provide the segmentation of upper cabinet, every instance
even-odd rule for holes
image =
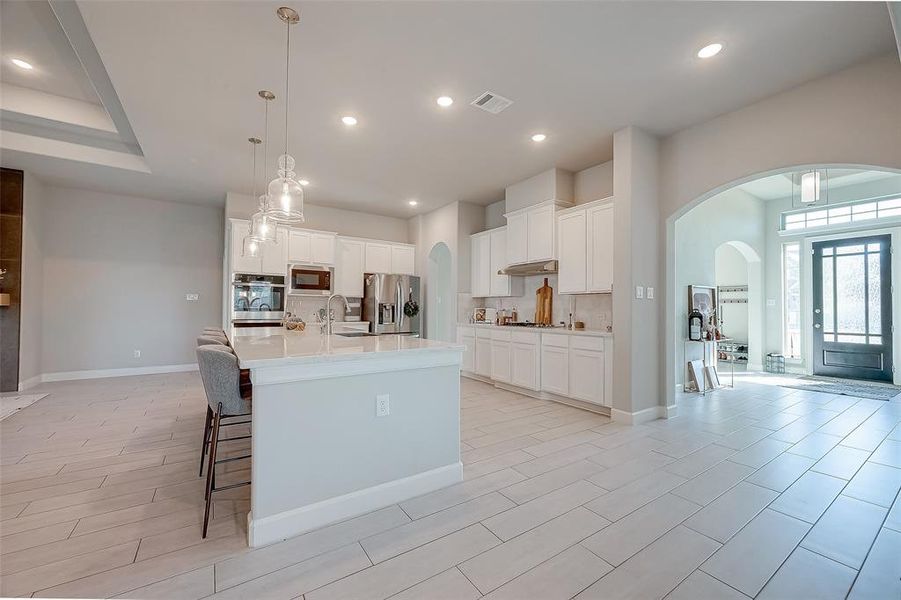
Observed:
[[[549,261],[557,258],[556,249],[556,213],[558,205],[557,201],[549,201],[513,212],[507,214],[507,245],[506,256],[508,265],[512,265],[531,262]]]
[[[286,229],[279,227],[276,234],[276,241],[262,244],[260,256],[254,257],[243,256],[243,242],[245,237],[249,232],[249,221],[232,219],[230,223],[230,271],[234,273],[285,275],[287,267],[288,233]]]
[[[374,273],[387,273],[413,275],[415,271],[415,247],[407,244],[380,242],[365,242],[365,272]]]
[[[471,293],[473,297],[494,297],[517,296],[522,295],[523,285],[523,279],[497,273],[506,266],[508,241],[508,227],[503,227],[471,235]]]
[[[558,261],[559,259],[558,291],[563,294],[594,293],[612,292],[613,275],[613,203],[606,199],[598,203],[594,203],[563,211],[557,217]]]
[[[341,294],[348,297],[363,297],[363,282],[365,251],[365,242],[358,240],[343,238],[339,237],[336,242],[336,262],[334,286],[334,293]]]
[[[288,262],[302,264],[331,266],[335,264],[335,246],[336,234],[332,233],[290,229],[289,237]]]

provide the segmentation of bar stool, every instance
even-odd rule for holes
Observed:
[[[223,346],[228,347],[227,339],[225,337],[221,337],[209,335],[204,334],[196,338],[196,346],[211,345],[219,345]]]
[[[203,331],[206,335],[207,333],[212,334],[223,336],[225,335],[225,331],[221,328],[211,327],[203,327]]]
[[[205,492],[205,507],[202,537],[206,537],[213,492],[249,485],[250,481],[242,482],[216,487],[215,476],[215,465],[248,458],[251,454],[221,459],[216,458],[219,441],[224,442],[250,438],[250,435],[242,436],[220,440],[219,435],[223,417],[247,417],[251,415],[251,401],[241,397],[239,382],[240,374],[237,358],[231,351],[214,346],[206,345],[195,348],[201,376],[208,401],[208,407],[212,414],[212,424],[210,429],[209,454]]]

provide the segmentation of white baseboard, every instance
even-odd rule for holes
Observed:
[[[248,516],[248,543],[250,547],[258,547],[274,543],[332,523],[356,516],[461,482],[463,471],[462,462],[457,462],[397,480],[388,482],[259,519],[254,519],[251,512]]]
[[[632,425],[636,425],[655,420],[659,418],[669,418],[677,414],[677,406],[668,407],[658,406],[655,406],[635,412],[629,412],[614,408],[610,410],[613,421]]]
[[[18,391],[24,391],[33,387],[41,383],[42,381],[42,375],[39,374],[23,381],[20,381],[18,385]]]
[[[46,373],[40,376],[40,382],[52,382],[76,380],[144,375],[195,371],[199,369],[195,362],[186,364],[164,365],[143,367],[77,371]]]

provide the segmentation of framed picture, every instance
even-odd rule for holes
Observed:
[[[716,310],[717,306],[716,301],[716,288],[711,286],[688,285],[688,308],[689,312],[696,309],[703,315],[704,319],[703,328],[705,329],[711,325],[710,318],[714,318],[713,326],[716,326]]]
[[[473,313],[473,320],[476,322],[485,322],[486,318],[486,310],[483,306],[479,308],[474,308]]]
[[[692,391],[696,391],[700,392],[706,390],[708,386],[705,379],[704,364],[703,360],[698,359],[689,361],[688,365],[689,377],[689,389]]]
[[[721,387],[721,385],[716,368],[715,366],[706,366],[704,370],[709,387],[713,389],[717,389]]]

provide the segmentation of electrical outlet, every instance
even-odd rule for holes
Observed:
[[[635,298],[638,299],[643,299],[644,297],[644,287],[642,286],[636,286],[635,291]]]
[[[647,289],[647,293],[646,297],[650,300],[654,299],[654,294],[655,292],[654,287],[648,287]]]
[[[389,394],[380,394],[376,396],[376,417],[384,417],[390,414]]]
[[[135,349],[133,352],[133,357],[136,358],[140,358],[141,356],[141,350]]]
[[[766,301],[766,305],[769,307],[775,307],[776,305],[776,299],[770,298],[769,297]]]
[[[195,302],[199,300],[199,294],[193,293],[188,293],[190,294],[186,294],[186,301]]]

